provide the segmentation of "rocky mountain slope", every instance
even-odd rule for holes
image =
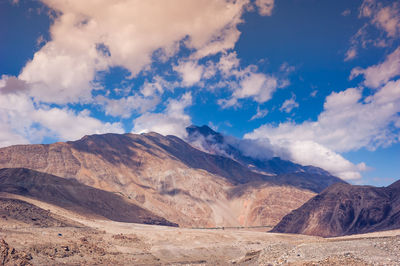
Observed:
[[[217,154],[211,154],[195,148],[186,142],[174,136],[164,136],[156,133],[138,134],[110,134],[86,136],[77,141],[44,145],[17,145],[0,149],[0,168],[28,168],[66,178],[76,178],[80,183],[100,189],[120,194],[137,205],[181,226],[198,227],[275,225],[286,214],[299,207],[318,192],[333,182],[344,182],[339,179],[320,172],[290,172],[283,174],[268,173],[252,169],[239,160]]]
[[[355,186],[347,184],[337,184],[333,185],[311,199],[301,207],[293,211],[282,219],[282,221],[273,228],[272,232],[295,233],[328,237],[372,232],[385,230],[400,229],[400,180],[395,183],[387,187]]]
[[[31,198],[90,216],[101,216],[115,221],[176,226],[163,218],[157,216],[148,211],[125,200],[119,195],[110,192],[104,191],[81,184],[73,179],[62,178],[52,175],[22,168],[5,168],[0,170],[0,192],[20,195]],[[7,208],[4,207],[4,211],[12,209],[12,213],[4,214],[8,217],[19,220],[29,221],[28,212],[32,213],[30,218],[34,219],[37,215],[39,218],[44,216],[43,210],[36,208],[25,206],[26,213],[19,212],[21,203],[13,201],[9,203],[5,198],[2,205],[7,205]],[[0,207],[0,214],[2,213]]]
[[[304,166],[282,159],[278,157],[274,157],[268,149],[257,147],[255,143],[248,140],[242,140],[236,139],[230,136],[224,136],[205,125],[200,127],[192,125],[186,128],[188,134],[187,141],[200,149],[212,154],[218,155],[230,158],[238,162],[250,170],[271,177],[267,180],[273,180],[280,184],[287,184],[307,189],[318,193],[327,187],[335,183],[345,183],[344,181],[332,175],[328,172],[320,168],[312,166]],[[255,155],[251,156],[247,153],[252,153]],[[259,150],[257,153],[253,150]]]

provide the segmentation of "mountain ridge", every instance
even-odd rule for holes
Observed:
[[[341,180],[310,173],[293,173],[282,175],[264,175],[249,168],[236,160],[231,158],[201,151],[183,140],[174,136],[163,136],[155,132],[138,135],[134,134],[108,134],[88,135],[76,141],[61,142],[50,144],[22,145],[0,148],[0,168],[18,168],[23,167],[51,174],[65,178],[75,177],[80,183],[99,189],[119,193],[139,206],[182,226],[199,226],[203,227],[224,226],[247,226],[274,225],[287,213],[299,207],[310,198],[329,185],[331,181],[344,182]]]

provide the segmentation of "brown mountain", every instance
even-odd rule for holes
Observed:
[[[241,162],[234,159],[201,151],[175,136],[163,136],[156,133],[140,134],[110,134],[86,136],[77,141],[44,145],[17,145],[0,149],[0,167],[16,168],[21,167],[28,168],[66,178],[76,178],[80,183],[107,191],[119,193],[127,199],[144,208],[181,226],[235,226],[274,225],[287,213],[299,207],[331,182],[324,183],[324,177],[317,173],[294,173],[283,175],[267,175],[252,170]],[[337,178],[332,182],[344,182]]]
[[[176,226],[176,224],[171,223],[134,204],[127,201],[119,195],[84,185],[78,182],[74,179],[61,178],[56,176],[23,168],[4,168],[0,170],[0,192],[5,192],[25,196],[81,213],[88,215],[95,214],[93,215],[102,216],[114,221],[153,224]],[[36,216],[39,212],[36,210],[31,213]],[[25,208],[28,210],[32,208]]]
[[[302,206],[287,215],[273,228],[272,232],[290,233],[294,233],[329,237],[372,232],[377,231],[396,229],[400,229],[400,180],[395,183],[387,187],[357,186],[346,184],[337,184],[333,185],[311,199]]]

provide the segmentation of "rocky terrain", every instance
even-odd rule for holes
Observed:
[[[90,217],[50,204],[19,195],[0,193],[0,197],[15,202],[25,202],[27,208],[35,212],[37,207],[44,210],[65,224],[42,224],[40,229],[34,224],[0,218],[0,258],[5,265],[111,265],[234,265],[396,265],[400,264],[400,230],[333,238],[323,238],[315,236],[269,233],[267,228],[251,229],[192,229],[118,222]]]
[[[348,235],[395,229],[400,229],[400,181],[398,181],[387,187],[357,186],[346,184],[337,184],[333,185],[311,199],[302,206],[284,217],[281,222],[273,228],[272,232],[293,233],[322,236],[327,237]]]
[[[126,200],[119,195],[110,192],[104,191],[81,184],[75,180],[71,179],[62,178],[52,175],[23,168],[5,168],[0,170],[0,192],[21,195],[68,209],[76,212],[83,213],[87,216],[98,216],[107,218],[116,221],[163,225],[176,226],[176,224],[171,223],[163,218],[159,217],[144,209]],[[42,215],[42,211],[34,209],[31,213],[23,212],[27,219],[35,219],[35,215]],[[15,218],[10,212],[6,217]],[[31,206],[26,208],[32,210]]]
[[[156,133],[141,134],[111,134],[87,136],[77,141],[44,145],[18,145],[0,149],[0,184],[0,261],[6,265],[179,265],[346,265],[398,265],[400,261],[400,230],[386,231],[381,230],[399,228],[400,181],[386,188],[379,188],[352,186],[316,167],[298,165],[278,158],[256,159],[246,156],[223,136],[207,128],[190,127],[188,142],[200,137],[205,139],[209,149],[199,148],[174,136],[162,136]],[[323,237],[362,233],[380,231],[375,233],[332,238]],[[285,234],[268,232],[275,225],[274,231],[301,233]]]
[[[274,168],[274,172],[267,172],[268,168],[263,168],[260,160],[258,169],[251,168],[244,160],[244,155],[238,159],[202,151],[175,136],[163,136],[156,133],[140,134],[110,134],[86,136],[77,141],[44,145],[17,145],[0,149],[0,168],[27,168],[69,179],[74,178],[81,184],[120,195],[126,200],[158,216],[184,227],[247,226],[272,226],[279,222],[284,215],[297,208],[331,183],[344,182],[320,169],[309,167],[301,167],[292,163],[275,158],[269,163],[281,166],[292,165],[294,173],[289,168],[284,174]]]

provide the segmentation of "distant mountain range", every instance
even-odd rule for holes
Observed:
[[[283,218],[281,222],[274,227],[273,232],[306,234],[327,237],[340,236],[344,235],[366,233],[385,230],[400,229],[400,180],[387,187],[357,186],[340,183],[334,184],[310,200],[298,209],[294,210]]]
[[[162,217],[166,221],[189,227],[240,226],[274,226],[286,215],[332,184],[339,183],[346,184],[342,180],[317,167],[300,165],[274,157],[255,158],[244,154],[234,139],[216,132],[206,126],[200,127],[192,126],[187,128],[188,138],[184,140],[174,136],[163,136],[154,132],[145,134],[107,134],[86,136],[77,141],[32,145],[17,145],[0,149],[0,168],[26,168],[52,175],[43,179],[30,177],[41,175],[36,172],[30,173],[26,172],[27,180],[21,179],[25,170],[3,170],[7,183],[7,192],[19,194],[28,189],[28,195],[46,201],[54,201],[58,196],[67,193],[58,186],[48,186],[49,191],[54,191],[53,197],[40,198],[41,193],[36,193],[43,182],[63,183],[68,189],[69,209],[74,203],[79,207],[106,217],[111,214],[102,213],[92,205],[88,206],[84,205],[84,198],[75,198],[76,192],[91,188],[101,194],[111,192],[120,196],[115,202],[123,201],[134,206],[133,210],[146,210],[149,217]],[[117,215],[110,218],[126,219]],[[2,191],[5,183],[0,183]],[[31,189],[26,188],[27,183]],[[65,184],[60,181],[65,180]]]

